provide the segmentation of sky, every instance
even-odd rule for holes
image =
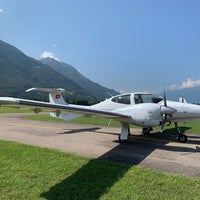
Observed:
[[[13,45],[29,56],[39,59],[43,57],[51,57],[58,60],[72,65],[84,75],[93,81],[99,83],[104,86],[123,92],[145,91],[154,92],[159,92],[163,90],[163,85],[168,89],[182,89],[200,85],[200,0],[0,0],[0,39]]]

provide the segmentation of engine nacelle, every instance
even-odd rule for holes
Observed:
[[[161,114],[160,105],[151,103],[145,103],[141,104],[135,105],[133,111],[131,115],[133,122],[133,124],[143,127],[152,127],[160,125],[161,118]]]

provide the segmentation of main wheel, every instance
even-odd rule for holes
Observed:
[[[154,130],[150,127],[151,128],[144,128],[142,129],[142,133],[145,135],[149,135],[150,133],[150,131]]]
[[[120,143],[125,143],[129,140],[127,139],[128,140],[124,139],[124,140],[120,138],[120,134],[118,138]]]
[[[178,137],[178,141],[182,143],[183,143],[187,142],[187,136],[184,134],[179,134]]]

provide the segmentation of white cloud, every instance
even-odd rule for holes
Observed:
[[[193,80],[189,78],[185,81],[184,81],[180,87],[180,89],[191,88],[195,87],[200,86],[200,79],[196,80]]]
[[[175,90],[178,89],[178,86],[175,84],[173,84],[169,86],[170,91],[171,90]]]
[[[170,90],[178,90],[183,89],[196,87],[200,86],[200,79],[194,80],[193,80],[190,78],[188,78],[185,82],[184,80],[180,86],[179,86],[175,84],[171,84],[173,85],[169,86]]]
[[[4,13],[3,9],[0,8],[0,13],[4,14],[2,13]]]
[[[49,57],[47,58],[52,58],[58,61],[60,60],[51,52],[45,51],[40,55],[40,58],[46,58]]]

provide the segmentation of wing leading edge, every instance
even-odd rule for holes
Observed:
[[[51,111],[49,112],[56,111],[63,111],[67,112],[76,113],[84,115],[92,115],[110,118],[120,120],[126,119],[130,118],[130,116],[125,114],[122,114],[116,111],[107,111],[95,109],[90,108],[90,106],[81,106],[69,104],[67,105],[57,104],[46,102],[30,100],[22,99],[7,97],[0,97],[0,104],[1,106],[10,107],[14,107],[31,109],[37,111],[35,110],[46,111]]]

